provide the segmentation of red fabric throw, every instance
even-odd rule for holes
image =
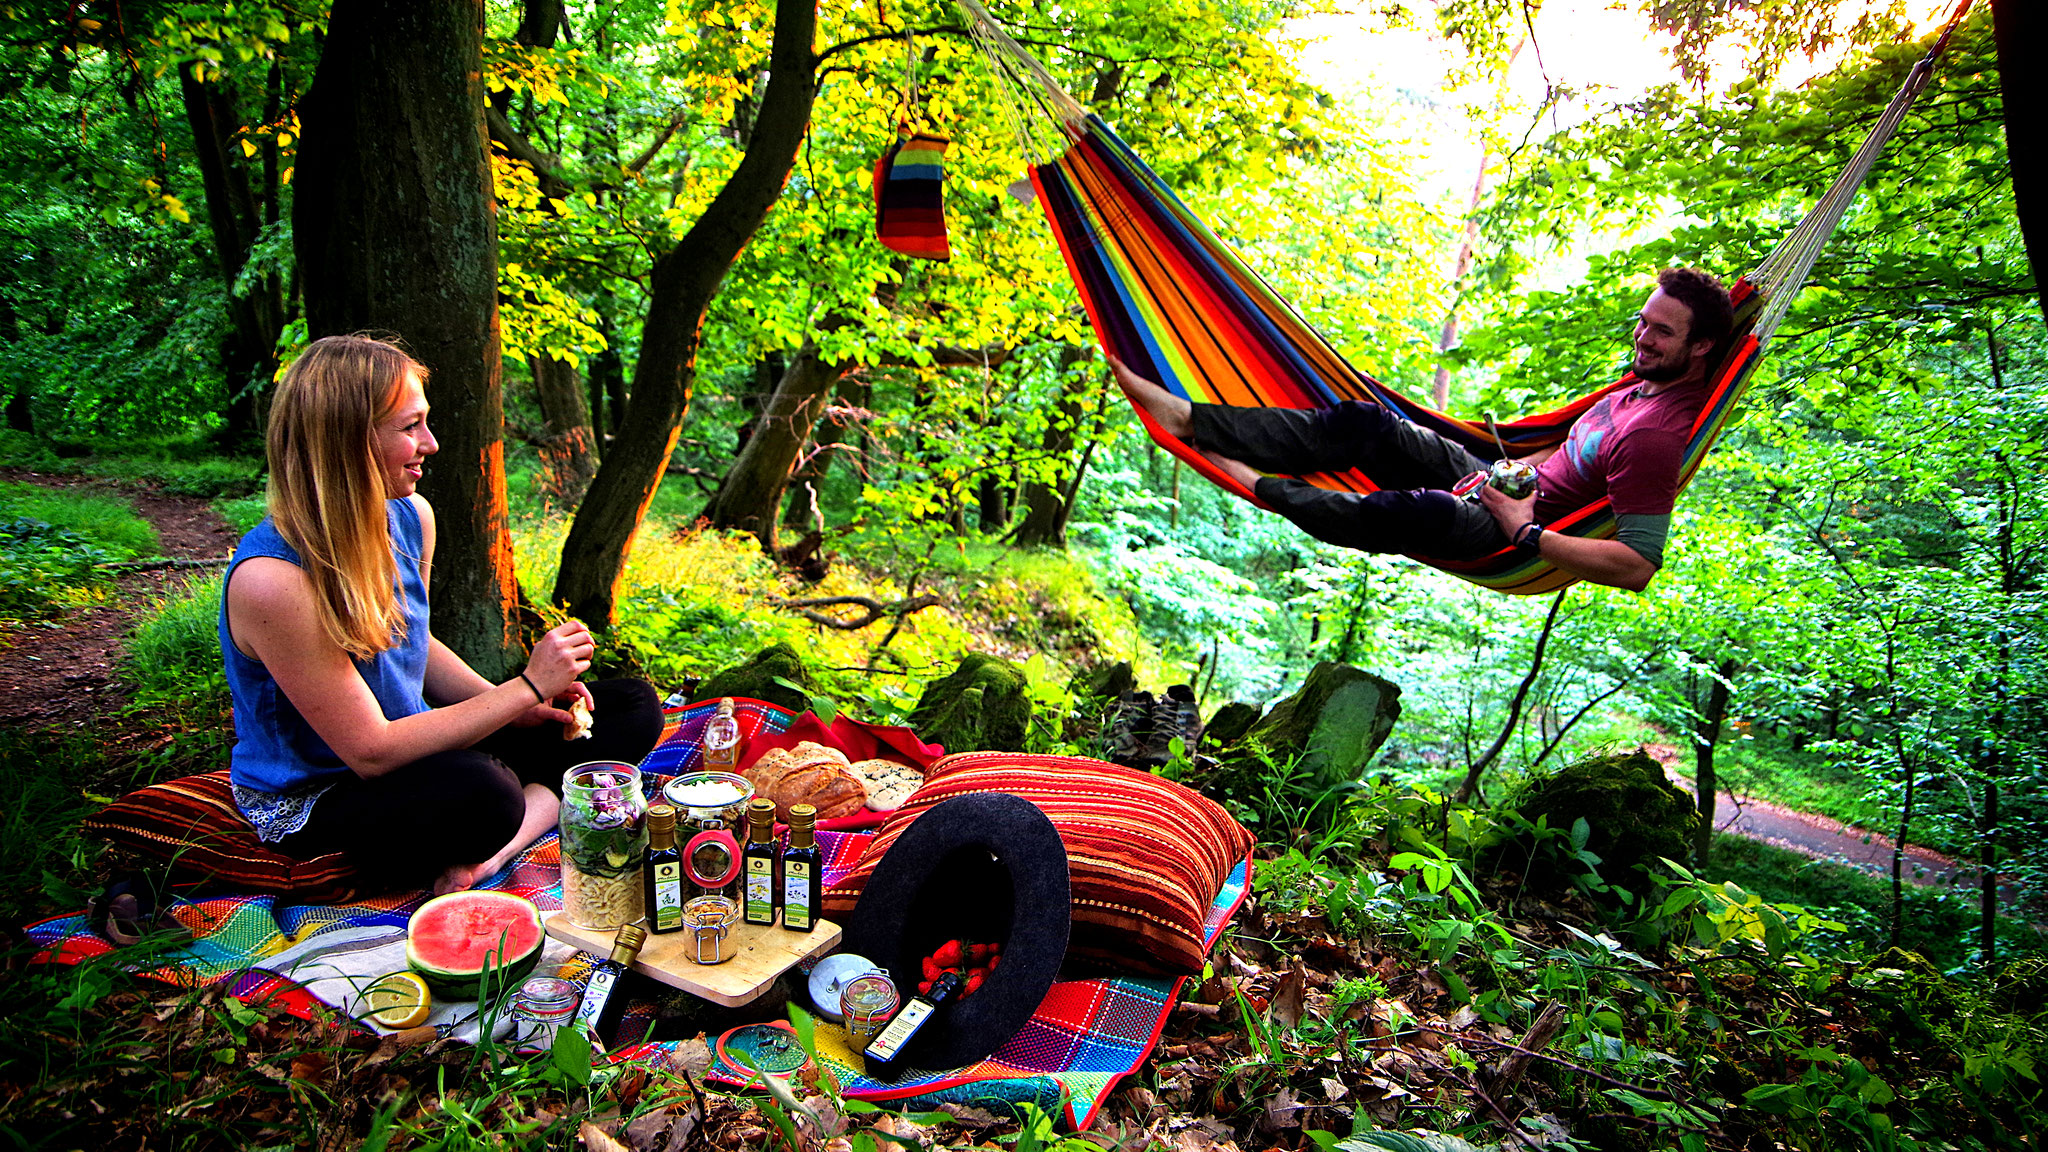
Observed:
[[[137,790],[83,821],[81,827],[118,845],[169,865],[174,881],[182,885],[216,883],[231,889],[292,896],[303,902],[337,902],[351,898],[355,889],[355,870],[344,854],[335,853],[300,862],[264,843],[234,803],[228,772],[222,771],[178,779]]]
[[[890,847],[921,814],[945,800],[974,792],[1004,792],[1022,797],[1046,812],[1068,851],[1072,901],[1071,961],[1108,970],[1179,975],[1200,973],[1205,959],[1204,917],[1224,881],[1252,848],[1253,837],[1216,803],[1186,787],[1144,772],[1089,759],[996,752],[969,752],[946,757],[931,769],[926,784],[884,822],[853,871],[831,881],[822,896],[825,915],[841,922],[852,913],[869,876]]]
[[[839,713],[828,727],[813,712],[805,712],[780,733],[758,733],[747,743],[738,766],[743,773],[772,749],[791,749],[806,741],[834,748],[845,754],[850,762],[879,758],[899,761],[926,772],[946,753],[943,747],[924,743],[909,728],[868,724]],[[880,826],[889,814],[865,810],[845,816],[816,823],[819,830],[856,831]]]

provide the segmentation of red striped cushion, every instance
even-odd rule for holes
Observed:
[[[175,880],[193,883],[216,883],[242,891],[286,895],[317,904],[343,901],[355,893],[355,870],[343,854],[334,853],[301,862],[263,843],[234,803],[227,771],[182,778],[136,790],[81,823],[113,843],[169,865]]]
[[[826,915],[842,920],[852,911],[878,860],[921,813],[946,799],[975,792],[1005,792],[1027,799],[1044,811],[1060,834],[1068,853],[1073,904],[1070,958],[1118,970],[1163,974],[1198,974],[1204,965],[1203,918],[1228,875],[1252,848],[1253,837],[1217,804],[1189,788],[1140,771],[1089,759],[996,752],[968,752],[947,757],[935,764],[924,786],[880,827],[857,866],[822,894]]]

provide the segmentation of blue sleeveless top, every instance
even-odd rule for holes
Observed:
[[[231,754],[231,777],[238,803],[265,840],[274,841],[302,827],[315,799],[351,770],[304,719],[262,663],[240,652],[230,637],[225,593],[217,627],[232,704],[237,739]],[[423,531],[419,512],[407,499],[387,500],[387,522],[399,574],[399,601],[407,629],[403,641],[369,659],[352,661],[388,719],[393,720],[430,710],[423,694],[429,642],[428,604],[421,566]],[[267,517],[239,541],[222,588],[240,563],[253,557],[279,558],[303,568],[301,558]]]

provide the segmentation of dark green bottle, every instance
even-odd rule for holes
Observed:
[[[757,798],[749,803],[747,812],[749,823],[746,841],[742,848],[742,908],[744,923],[772,927],[776,920],[778,867],[778,846],[772,831],[776,808],[772,800]]]
[[[676,810],[668,804],[656,804],[649,807],[647,814],[650,841],[644,871],[646,921],[650,932],[661,935],[682,929],[682,905],[688,893],[680,854],[675,837]]]
[[[819,919],[821,898],[820,877],[821,854],[814,836],[816,808],[809,804],[795,804],[790,811],[790,840],[782,855],[782,925],[787,931],[811,932]]]

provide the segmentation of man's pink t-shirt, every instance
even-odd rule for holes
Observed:
[[[1608,496],[1615,515],[1665,515],[1673,511],[1681,468],[1694,422],[1710,390],[1703,384],[1667,390],[1646,397],[1639,386],[1604,397],[1573,425],[1564,444],[1538,467],[1539,493],[1536,513],[1539,520],[1550,521]]]

